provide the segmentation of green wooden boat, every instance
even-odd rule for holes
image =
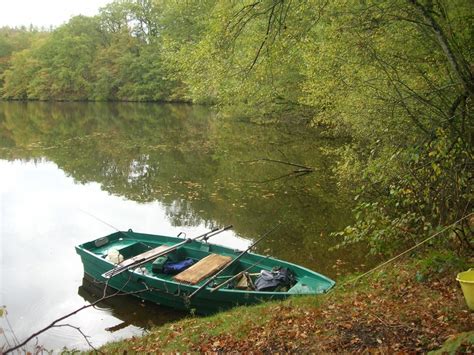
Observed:
[[[193,284],[179,280],[178,275],[172,275],[156,272],[153,263],[160,254],[152,255],[154,250],[167,250],[175,248],[169,255],[175,260],[192,259],[196,264],[182,273],[192,274],[191,269],[200,271],[198,265],[204,265],[212,257],[235,260],[242,252],[226,247],[212,244],[194,239],[183,240],[183,238],[137,233],[130,230],[126,232],[119,232],[76,246],[76,251],[82,259],[85,274],[95,280],[101,282],[114,289],[133,294],[143,299],[162,305],[179,309],[190,310],[202,314],[209,314],[238,305],[246,305],[258,303],[263,301],[284,299],[293,295],[312,295],[324,293],[334,286],[334,281],[309,269],[284,261],[248,252],[234,262],[219,266],[221,271],[211,270],[204,278]],[[238,289],[230,282],[216,289],[216,285],[221,283],[244,271],[248,272],[254,280],[262,271],[271,272],[276,268],[285,268],[291,271],[294,276],[292,285],[287,289],[258,291],[250,289]],[[111,260],[110,254],[120,256],[118,260]],[[209,282],[212,277],[214,282],[205,287],[201,287]],[[114,274],[115,270],[120,270],[120,273]],[[201,292],[195,293],[199,288]]]

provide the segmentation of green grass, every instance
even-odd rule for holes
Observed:
[[[465,262],[450,255],[441,258],[438,252],[419,258],[393,264],[361,279],[356,284],[346,282],[355,276],[347,276],[327,295],[294,297],[284,301],[276,301],[248,307],[239,307],[207,317],[191,317],[155,328],[145,336],[107,344],[100,349],[105,352],[141,352],[238,351],[293,351],[314,352],[370,350],[376,348],[382,351],[427,351],[437,349],[449,338],[472,327],[470,316],[455,277],[460,267],[465,267]],[[418,276],[423,271],[423,278]]]
[[[435,351],[430,352],[429,355],[452,354],[463,354],[472,353],[474,350],[474,330],[469,332],[464,332],[456,335],[446,341],[441,348]]]

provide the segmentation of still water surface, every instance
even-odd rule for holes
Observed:
[[[60,103],[0,103],[0,305],[6,305],[10,326],[3,318],[0,323],[8,337],[0,337],[0,345],[13,340],[12,330],[20,340],[72,310],[97,299],[97,289],[83,281],[83,268],[73,246],[114,232],[114,228],[175,236],[182,231],[189,236],[197,235],[215,226],[234,224],[234,229],[215,237],[212,242],[242,249],[280,220],[284,226],[259,245],[258,252],[297,263],[337,279],[338,273],[354,269],[364,262],[364,252],[344,249],[329,250],[336,242],[328,233],[342,229],[350,222],[351,198],[338,188],[333,176],[334,160],[331,150],[340,144],[318,133],[292,126],[259,126],[236,118],[220,117],[208,108],[183,105]],[[95,346],[116,339],[141,334],[153,324],[161,324],[185,316],[181,313],[139,301],[131,297],[124,297],[81,312],[64,322],[81,328]],[[86,349],[88,344],[73,328],[61,327],[52,329],[39,337],[38,342],[48,349],[73,348]],[[292,162],[314,168],[314,173],[298,174],[298,167],[261,160],[263,158]],[[334,268],[337,259],[342,261],[343,268]]]

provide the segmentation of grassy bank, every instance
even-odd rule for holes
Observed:
[[[241,307],[206,318],[193,317],[155,328],[146,336],[107,344],[101,350],[108,352],[136,351],[141,352],[164,351],[182,352],[187,351],[245,351],[270,352],[279,351],[316,352],[377,350],[382,351],[427,351],[439,349],[446,341],[451,349],[474,350],[474,313],[469,311],[455,277],[457,273],[467,266],[468,260],[462,260],[449,255],[432,254],[424,257],[390,265],[383,270],[365,278],[355,285],[342,281],[330,294],[314,297],[300,297],[281,302],[268,303],[251,307]],[[456,340],[456,334],[468,331]]]

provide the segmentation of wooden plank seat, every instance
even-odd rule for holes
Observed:
[[[192,284],[196,284],[202,280],[212,275],[220,270],[232,260],[232,257],[228,256],[224,256],[216,254],[210,254],[195,264],[173,277],[177,281]]]

